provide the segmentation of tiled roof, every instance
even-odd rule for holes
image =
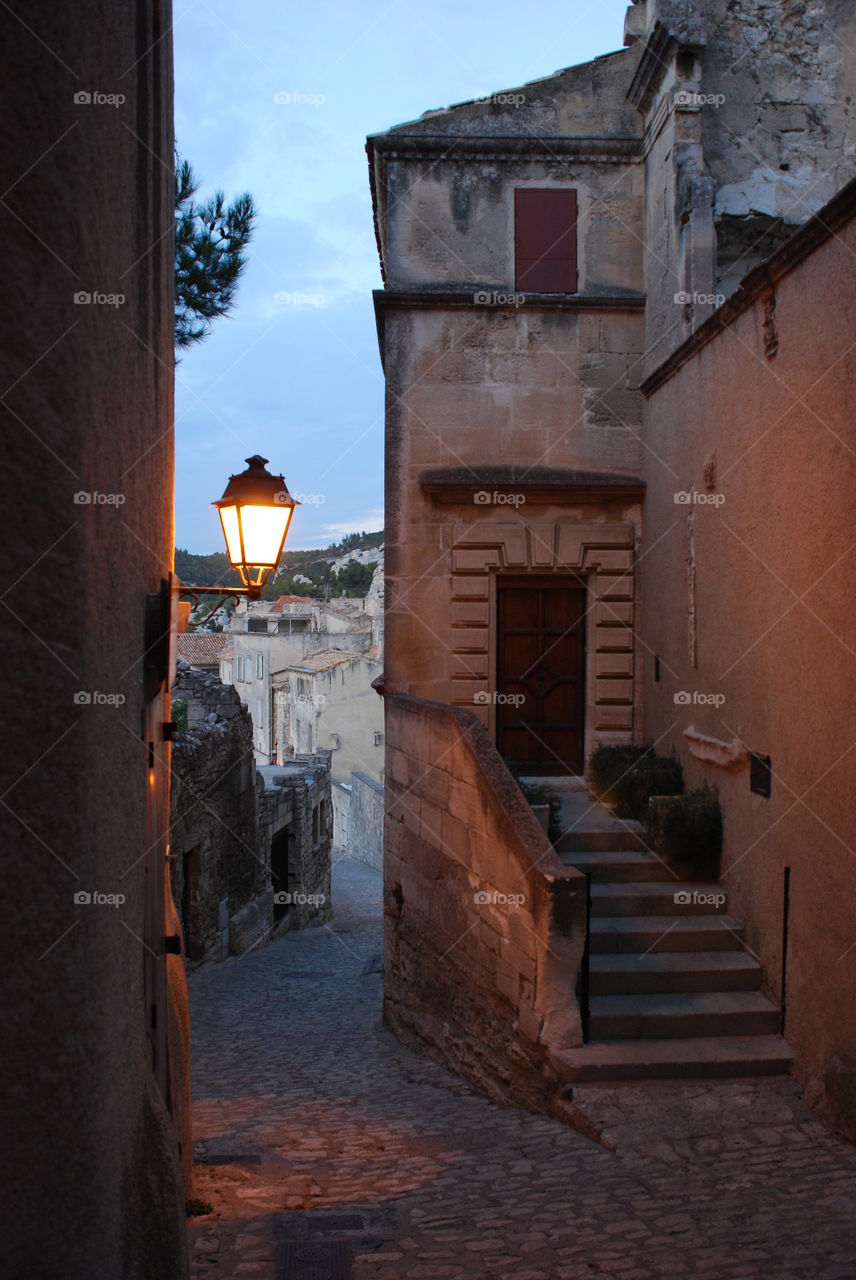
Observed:
[[[215,633],[194,632],[194,633],[180,633],[177,638],[177,648],[178,656],[188,662],[193,666],[217,666],[228,642],[228,638],[225,634]]]
[[[338,666],[357,661],[360,655],[347,651],[335,649],[322,651],[306,657],[299,662],[292,663],[290,669],[295,670],[323,673]]]
[[[284,606],[297,604],[304,605],[312,605],[313,601],[313,597],[287,596],[288,595],[279,597],[269,610],[273,614],[282,612]]]

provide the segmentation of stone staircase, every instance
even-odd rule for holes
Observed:
[[[762,967],[743,945],[743,926],[726,911],[727,899],[721,884],[686,883],[645,847],[639,824],[622,821],[588,796],[581,778],[560,781],[565,833],[556,846],[562,861],[590,876],[590,936],[588,966],[588,1043],[570,1054],[565,1065],[572,1079],[581,1081],[766,1075],[787,1072],[793,1054],[779,1033],[781,1011],[761,993]]]

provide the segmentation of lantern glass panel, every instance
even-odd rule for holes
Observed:
[[[281,548],[291,513],[291,508],[281,505],[271,507],[265,506],[245,506],[241,508],[241,521],[243,537],[244,560],[247,565],[258,566],[271,566],[275,564]]]

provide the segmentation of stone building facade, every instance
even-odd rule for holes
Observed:
[[[429,115],[368,140],[385,288],[375,294],[382,357],[391,400],[386,427],[386,680],[388,687],[472,709],[493,737],[498,731],[497,691],[505,698],[520,691],[500,688],[497,624],[500,591],[523,579],[565,574],[567,584],[587,594],[576,639],[577,686],[564,716],[575,770],[599,740],[631,740],[640,696],[633,676],[640,652],[631,627],[637,602],[634,569],[641,518],[641,395],[638,390],[644,341],[642,154],[638,117],[621,92],[636,58],[629,50],[527,87],[520,105],[477,103]],[[568,188],[577,199],[577,286],[571,293],[517,289],[514,216],[518,193],[562,192]],[[534,772],[561,766],[553,745],[530,740],[502,754],[523,754]]]
[[[384,769],[383,730],[383,705],[372,686],[383,669],[380,657],[328,648],[285,666],[271,676],[277,762],[281,763],[297,754],[319,748],[332,751],[334,777],[347,780],[353,771],[366,771],[381,781]]]
[[[8,1104],[3,1134],[4,1272],[11,1276],[132,1277],[138,1280],[179,1280],[189,1274],[184,1218],[190,1156],[187,992],[182,957],[166,949],[176,930],[164,877],[170,752],[160,726],[169,719],[168,671],[145,662],[146,616],[173,564],[173,103],[170,0],[134,0],[119,6],[97,0],[32,9],[14,0],[0,11],[3,48],[14,51],[3,74],[5,191],[0,216],[7,257],[1,325],[4,372],[1,411],[7,474],[0,619],[7,673],[16,673],[6,701],[2,769],[4,870],[3,1069]],[[118,97],[114,106],[93,100],[96,91]]]
[[[211,676],[181,664],[173,698],[186,702],[188,727],[173,745],[170,836],[173,894],[181,919],[186,955],[193,962],[242,954],[263,942],[281,921],[298,927],[314,919],[326,919],[331,910],[330,880],[332,832],[329,756],[309,756],[296,762],[288,773],[263,774],[256,769],[251,721],[235,690]]]
[[[766,615],[767,572],[749,556],[737,576],[714,572],[711,547],[730,547],[726,532],[712,542],[708,525],[728,512],[698,496],[716,490],[718,466],[755,437],[764,382],[777,405],[795,385],[827,396],[835,419],[849,356],[830,374],[836,327],[849,333],[847,300],[830,286],[828,326],[811,327],[807,305],[792,307],[805,345],[781,360],[775,275],[788,276],[800,225],[818,247],[826,217],[844,218],[825,202],[856,174],[852,112],[856,13],[842,0],[786,7],[757,0],[648,0],[627,11],[625,50],[486,99],[434,112],[368,140],[371,187],[384,288],[374,293],[379,342],[389,394],[386,423],[387,831],[387,1011],[392,1023],[430,1040],[467,1074],[488,1074],[463,1018],[447,1046],[419,998],[422,964],[453,1006],[472,997],[466,978],[436,956],[426,897],[433,889],[405,866],[445,864],[431,879],[457,878],[459,862],[473,870],[470,835],[446,827],[445,810],[480,831],[479,809],[453,771],[440,798],[411,794],[415,781],[435,767],[437,741],[423,699],[474,712],[496,754],[537,774],[579,774],[598,743],[672,742],[696,782],[719,749],[684,733],[684,704],[667,706],[653,673],[665,662],[697,691],[703,646],[709,665]],[[781,1000],[782,869],[802,866],[806,884],[786,1012],[800,1075],[836,1116],[846,1115],[856,1047],[840,1027],[847,984],[814,986],[838,942],[846,956],[846,912],[854,884],[852,870],[830,853],[830,878],[807,885],[797,846],[808,832],[776,824],[777,855],[764,874],[742,838],[758,839],[770,813],[748,796],[748,767],[726,814],[725,870],[764,963],[765,991]],[[788,660],[759,646],[758,659],[777,660],[735,699],[733,736],[776,744],[798,797],[797,760],[808,782],[816,776],[789,693],[776,690]],[[520,1073],[535,1041],[557,1063],[549,1022],[515,1017],[518,1039],[494,1044],[496,1076],[527,1091]],[[770,565],[786,492],[796,501],[803,473],[786,458],[776,492],[738,513],[747,547],[758,519],[769,519],[761,560]],[[817,650],[820,672],[806,687],[818,715],[834,715],[845,677],[823,643]],[[835,466],[827,437],[803,556],[816,563]],[[817,307],[841,233],[836,230],[795,272],[782,296],[812,272]],[[472,973],[491,962],[492,939],[480,929],[467,935]],[[813,941],[812,926],[828,911],[838,923],[824,948]],[[852,813],[833,798],[835,838],[847,842]],[[400,964],[394,943],[409,912],[410,965]],[[758,373],[775,359],[780,386]],[[752,288],[727,303],[748,271]],[[830,519],[847,528],[843,498]],[[808,368],[825,384],[822,393],[805,381]],[[388,709],[411,697],[406,718]],[[519,1013],[522,985],[507,998]],[[794,533],[807,518],[791,511]]]
[[[680,755],[689,785],[714,784],[720,792],[724,820],[723,883],[731,907],[746,924],[748,944],[764,963],[766,989],[784,1008],[784,1027],[807,1098],[830,1124],[856,1138],[856,881],[852,840],[856,826],[856,762],[853,757],[856,567],[850,511],[856,478],[852,401],[856,312],[852,285],[856,238],[856,181],[745,280],[740,290],[643,384],[648,401],[647,540],[652,549],[643,566],[642,633],[651,650],[645,661],[646,734]],[[767,795],[754,777],[759,761],[769,769]],[[687,566],[693,564],[693,590],[688,592]],[[676,506],[675,490],[691,500]],[[653,460],[668,458],[668,471]]]

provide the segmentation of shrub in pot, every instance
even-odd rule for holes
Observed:
[[[684,866],[696,877],[715,881],[719,879],[722,843],[722,813],[717,790],[705,783],[702,787],[681,795],[655,795],[651,797],[646,818],[646,833],[649,844],[669,863]]]
[[[652,744],[632,745],[601,745],[588,757],[587,782],[592,792],[599,800],[612,806],[619,817],[643,821],[647,816],[649,798],[653,795],[679,794],[683,789],[683,776],[682,767],[674,752],[668,757],[659,756],[654,752]]]

